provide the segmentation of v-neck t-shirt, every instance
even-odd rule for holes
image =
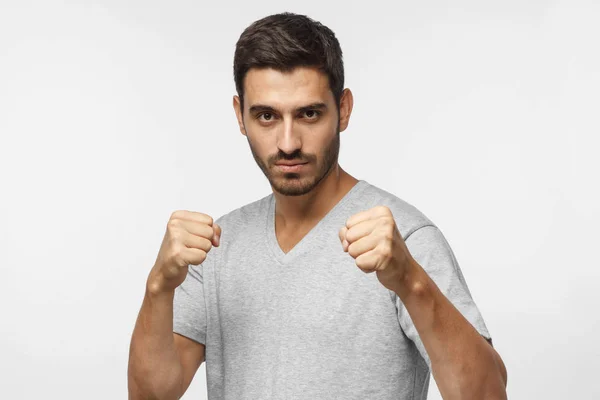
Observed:
[[[331,210],[286,254],[280,247],[275,232],[275,199],[273,193],[215,219],[222,229],[220,247],[212,247],[202,265],[189,265],[187,279],[175,290],[173,331],[204,345],[208,400],[277,399],[361,399],[402,400],[426,399],[430,377],[431,362],[407,310],[397,295],[379,282],[375,273],[366,274],[358,268],[353,258],[343,250],[338,233],[350,216],[378,205],[388,206],[411,255],[428,274],[444,294],[484,338],[491,339],[483,318],[473,299],[461,270],[448,242],[438,227],[418,209],[400,198],[363,180],[359,180]]]
[[[289,264],[296,257],[311,250],[309,246],[314,245],[315,238],[323,229],[329,230],[329,221],[336,218],[344,209],[346,203],[356,197],[365,186],[365,181],[358,181],[332,209],[290,250],[286,254],[280,247],[276,236],[275,223],[275,197],[272,195],[268,196],[268,211],[266,217],[266,243],[270,250],[272,255],[276,261],[282,264]]]

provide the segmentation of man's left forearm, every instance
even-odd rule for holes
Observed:
[[[414,260],[394,290],[406,307],[423,343],[431,362],[432,372],[441,395],[445,400],[456,399],[506,399],[506,370],[500,357],[493,347],[488,343],[444,295],[433,281],[418,263]]]

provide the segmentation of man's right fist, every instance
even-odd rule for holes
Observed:
[[[191,211],[179,210],[172,214],[167,224],[167,228],[155,264],[150,273],[147,284],[149,290],[156,293],[173,291],[186,279],[189,264],[197,265],[202,263],[213,245],[219,247],[221,229],[209,215]]]

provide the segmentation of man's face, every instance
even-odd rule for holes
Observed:
[[[271,69],[251,69],[247,74],[245,80],[244,105],[243,119],[240,112],[238,97],[234,97],[234,105],[242,133],[247,137],[253,157],[269,181],[273,189],[282,195],[296,196],[308,193],[326,176],[337,163],[340,143],[339,135],[340,129],[339,118],[333,95],[329,87],[328,78],[324,73],[312,68],[298,67],[291,72],[285,73]],[[276,165],[282,162],[304,163],[291,169]]]

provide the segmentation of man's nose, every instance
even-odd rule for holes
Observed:
[[[290,155],[302,147],[302,142],[298,130],[294,126],[294,122],[292,118],[284,119],[284,120],[278,133],[278,137],[277,144],[278,148],[283,152]]]

